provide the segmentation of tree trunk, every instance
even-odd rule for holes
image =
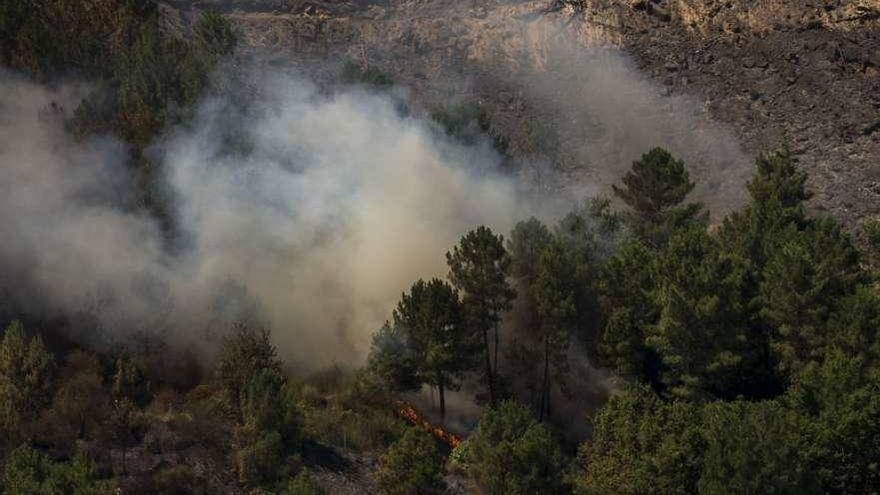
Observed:
[[[549,409],[549,337],[545,335],[544,340],[545,345],[544,360],[544,368],[542,385],[541,402],[539,417],[539,422],[543,422],[546,410]]]
[[[489,390],[490,405],[495,406],[494,378],[493,377],[488,336],[488,330],[484,326],[483,331],[484,350],[486,369],[488,390]]]
[[[445,405],[445,395],[444,380],[442,374],[438,381],[438,391],[440,407],[441,423],[445,420],[445,414],[446,410]]]
[[[499,325],[496,319],[495,321],[494,328],[494,356],[493,373],[497,375],[498,371],[498,364],[499,342]]]

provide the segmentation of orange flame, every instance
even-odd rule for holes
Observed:
[[[461,444],[462,440],[459,436],[445,430],[441,426],[432,424],[428,421],[420,416],[416,409],[411,405],[405,402],[399,402],[398,413],[403,419],[416,426],[432,434],[437,439],[447,444],[453,449],[457,448]]]

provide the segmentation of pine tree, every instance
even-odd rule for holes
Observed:
[[[599,281],[600,305],[605,316],[601,336],[601,347],[602,355],[619,375],[629,378],[640,378],[656,385],[659,378],[656,374],[656,356],[645,344],[646,329],[649,325],[656,324],[660,312],[651,294],[655,288],[654,274],[655,254],[637,239],[625,245],[604,265]]]
[[[527,286],[535,277],[535,272],[539,258],[544,248],[552,241],[553,237],[548,227],[532,216],[528,220],[518,222],[511,232],[507,245],[507,249],[511,257],[511,275],[524,280]]]
[[[511,260],[504,247],[503,236],[496,236],[488,227],[482,226],[464,235],[459,244],[446,254],[450,281],[461,293],[468,324],[472,330],[482,341],[485,364],[485,372],[489,393],[490,402],[494,404],[496,400],[495,378],[498,371],[499,327],[502,313],[510,308],[516,294],[507,281]],[[494,329],[494,346],[490,345],[489,333]],[[494,348],[494,361],[491,355]]]
[[[835,309],[847,297],[853,294],[862,276],[857,252],[849,237],[836,222],[829,219],[815,220],[803,230],[797,230],[793,224],[779,234],[770,245],[767,262],[762,271],[759,290],[760,314],[772,327],[772,345],[777,355],[781,372],[790,376],[808,361],[820,359],[827,345],[835,339],[834,334],[839,330],[830,328],[827,324]]]
[[[802,456],[806,458],[810,469],[820,477],[822,493],[839,494],[874,493],[880,485],[880,379],[880,367],[861,357],[852,356],[839,349],[829,349],[821,363],[815,361],[806,364],[783,399],[788,406],[805,417],[808,422],[804,436],[800,444]]]
[[[707,213],[701,212],[702,206],[696,203],[681,204],[694,188],[683,161],[675,159],[669,152],[661,148],[654,148],[633,163],[632,168],[622,179],[624,187],[613,186],[614,194],[631,208],[626,217],[637,236],[652,247],[660,247],[676,229],[696,223],[705,223],[708,217]]]
[[[619,217],[610,210],[610,203],[603,199],[596,199],[576,208],[564,216],[554,230],[554,238],[562,247],[571,263],[572,276],[575,280],[576,337],[584,344],[589,358],[595,362],[601,360],[599,355],[601,320],[599,314],[598,284],[601,267],[613,254],[618,248],[623,234]]]
[[[721,251],[715,239],[700,228],[692,228],[675,235],[659,255],[657,269],[657,287],[654,296],[660,312],[658,323],[649,327],[646,342],[662,359],[661,379],[670,395],[682,398],[694,398],[735,393],[730,386],[741,370],[746,357],[749,328],[749,317],[743,306],[741,294],[745,273],[744,264],[737,258]]]
[[[419,390],[422,384],[419,374],[419,361],[418,356],[404,328],[387,322],[373,335],[371,347],[367,362],[367,368],[371,374],[379,378],[383,386],[392,392],[403,392]]]
[[[747,187],[750,194],[750,203],[741,211],[735,212],[725,219],[719,231],[719,237],[726,249],[736,253],[748,261],[752,265],[753,277],[757,282],[775,238],[787,228],[804,229],[810,222],[805,213],[805,202],[811,195],[805,190],[806,174],[798,168],[797,159],[788,148],[784,147],[780,151],[761,155],[756,159],[753,176]]]
[[[426,282],[420,280],[415,283],[408,294],[403,294],[393,315],[395,328],[401,328],[407,334],[409,343],[414,350],[417,374],[421,382],[437,388],[439,396],[441,417],[445,417],[445,391],[458,389],[462,374],[469,369],[475,360],[471,358],[473,348],[468,340],[464,325],[462,306],[457,292],[448,284],[436,278]]]
[[[216,371],[217,378],[224,390],[227,406],[238,414],[243,391],[254,375],[262,369],[271,369],[280,372],[281,364],[276,355],[276,350],[270,340],[269,330],[240,323],[235,325],[230,333],[223,338],[221,352]]]
[[[571,261],[559,243],[552,243],[545,247],[538,260],[534,284],[530,287],[538,319],[538,333],[543,352],[543,369],[539,415],[539,421],[543,421],[545,414],[549,412],[551,380],[550,372],[552,366],[556,381],[560,382],[568,370],[568,355],[569,339],[575,325],[577,314],[575,305],[576,285]]]
[[[770,493],[784,495],[807,495],[825,493],[818,482],[816,471],[809,466],[800,442],[804,429],[804,422],[799,415],[775,401],[749,402],[742,401],[724,402],[718,401],[704,408],[701,432],[706,442],[706,449],[703,455],[703,467],[698,486],[700,495],[749,495],[757,493]]]

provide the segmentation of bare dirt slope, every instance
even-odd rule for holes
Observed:
[[[218,9],[236,20],[252,53],[272,54],[276,61],[331,70],[346,59],[387,72],[426,109],[451,99],[474,99],[489,109],[494,131],[509,139],[511,152],[528,160],[524,171],[552,187],[577,185],[605,192],[638,154],[653,145],[662,145],[685,157],[700,184],[696,195],[719,214],[741,203],[753,156],[788,140],[810,172],[814,206],[851,223],[880,211],[880,0],[564,0],[191,0],[167,1],[169,18],[183,26],[202,9]],[[541,168],[563,173],[544,175]]]

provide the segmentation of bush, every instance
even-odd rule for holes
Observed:
[[[352,449],[358,451],[372,451],[384,449],[402,436],[406,429],[404,423],[394,415],[381,409],[366,408],[357,410],[347,408],[337,403],[331,403],[325,406],[304,404],[303,410],[304,432],[306,436],[320,442],[345,449]]]
[[[343,67],[341,78],[342,82],[348,84],[361,84],[369,86],[382,87],[389,87],[393,85],[393,79],[389,76],[374,66],[361,67],[360,65],[352,61],[347,61]]]
[[[563,482],[563,459],[558,446],[543,425],[537,423],[528,410],[522,405],[512,401],[504,401],[497,408],[488,410],[483,417],[477,430],[468,440],[467,459],[468,472],[489,494],[508,495],[554,494],[563,492],[565,488]]]
[[[705,445],[700,434],[700,408],[685,402],[665,403],[647,387],[634,386],[610,399],[595,417],[593,437],[581,447],[578,463],[584,470],[583,476],[576,478],[576,493],[587,495],[623,495],[696,493]]]
[[[284,447],[280,433],[276,431],[270,431],[265,433],[253,432],[256,438],[243,447],[238,449],[235,454],[235,463],[240,482],[250,485],[259,485],[276,480],[284,465]]]
[[[299,432],[298,414],[293,396],[282,375],[274,369],[264,368],[254,375],[244,390],[240,406],[243,423],[236,430],[236,440],[239,446],[236,455],[236,463],[241,481],[251,485],[259,485],[272,482],[287,475],[290,465],[287,458],[298,448]]]
[[[436,493],[441,492],[445,486],[443,478],[443,460],[438,451],[436,442],[430,434],[415,428],[409,428],[400,440],[391,447],[381,459],[381,467],[377,475],[378,485],[383,492],[389,495],[416,495]]]
[[[80,455],[68,463],[54,463],[44,454],[24,444],[10,453],[5,462],[0,479],[0,495],[98,495],[107,491],[96,480],[94,464]]]
[[[257,373],[265,369],[281,373],[281,366],[276,357],[276,351],[269,338],[269,331],[262,328],[257,329],[243,324],[238,324],[233,328],[232,332],[223,339],[220,359],[217,369],[217,378],[225,392],[228,407],[236,411],[236,415],[240,418],[239,406],[242,402],[242,395],[245,388]]]
[[[102,371],[96,357],[83,351],[73,351],[67,358],[67,363],[61,372],[60,383],[51,406],[41,417],[38,438],[64,450],[71,448],[77,439],[98,437],[103,431],[103,422],[107,419],[111,402],[110,397],[103,385]]]
[[[0,446],[12,440],[26,436],[31,423],[51,400],[52,377],[54,369],[54,359],[46,350],[40,337],[27,338],[21,323],[16,321],[11,323],[6,329],[0,344],[0,434]]]
[[[321,486],[308,471],[302,470],[296,477],[289,481],[284,490],[282,490],[281,495],[325,495],[326,491]]]
[[[204,482],[198,479],[191,468],[185,465],[176,465],[161,470],[153,476],[153,487],[151,493],[158,495],[187,495],[206,492]]]
[[[448,137],[467,146],[474,145],[484,139],[489,139],[497,152],[502,155],[506,154],[509,143],[503,136],[493,133],[489,113],[484,107],[476,103],[466,102],[455,105],[436,107],[431,113],[431,119],[437,123]]]

